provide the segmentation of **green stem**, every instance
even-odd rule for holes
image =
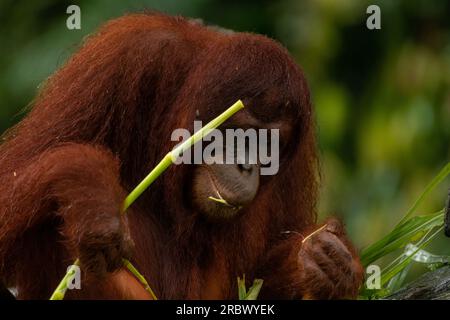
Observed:
[[[150,173],[125,199],[123,204],[122,213],[125,213],[126,211],[155,180],[172,164],[172,158],[169,152],[163,159]]]
[[[148,291],[154,300],[158,300],[156,296],[151,288],[148,283],[144,276],[135,268],[129,260],[125,259],[123,259],[123,263],[126,268],[139,280],[144,287],[146,291]]]
[[[168,153],[162,160],[148,175],[127,197],[124,202],[123,211],[124,213],[148,187],[185,151],[189,149],[193,145],[204,138],[206,136],[213,130],[219,126],[238,111],[245,107],[242,102],[243,101],[239,100],[220,115],[207,124],[201,129],[195,133],[187,140]]]
[[[217,117],[204,126],[204,127],[195,133],[187,140],[168,153],[161,161],[126,198],[124,201],[122,209],[122,213],[125,213],[126,211],[153,182],[185,151],[197,142],[201,140],[213,130],[219,126],[238,111],[245,107],[241,100],[239,100]],[[70,268],[52,295],[50,300],[62,300],[67,290],[67,281],[74,271]],[[156,301],[156,297],[145,279],[131,264],[127,259],[128,263],[124,263],[125,267],[133,273],[146,288],[148,287],[149,291]],[[74,261],[74,265],[79,265],[79,260]]]
[[[240,99],[230,107],[220,115],[211,121],[207,124],[201,129],[195,133],[187,140],[174,149],[171,153],[172,153],[173,161],[175,161],[177,157],[192,146],[192,145],[201,140],[206,136],[213,130],[219,126],[238,111],[245,107]]]

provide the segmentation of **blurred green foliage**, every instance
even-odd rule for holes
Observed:
[[[209,23],[240,31],[249,31],[265,34],[278,40],[287,47],[305,71],[310,84],[316,110],[323,180],[320,208],[321,216],[332,214],[343,218],[355,243],[360,247],[370,244],[391,230],[431,179],[450,158],[450,2],[446,0],[412,0],[394,1],[328,0],[306,1],[292,0],[270,1],[183,0],[115,1],[104,0],[60,1],[53,0],[29,1],[1,0],[0,6],[0,132],[4,131],[22,118],[24,108],[31,102],[41,83],[71,55],[85,36],[107,20],[125,13],[149,9],[200,18]],[[419,209],[420,213],[435,212],[443,207],[449,181],[446,186],[441,186]],[[66,7],[71,4],[79,4],[82,15],[82,29],[69,31],[66,27]],[[366,9],[369,4],[378,4],[381,9],[381,30],[367,30],[366,25]],[[442,237],[434,244],[434,250],[444,254],[450,254],[450,240]]]

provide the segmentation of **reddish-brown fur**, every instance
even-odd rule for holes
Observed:
[[[236,277],[245,274],[248,280],[263,276],[265,281],[262,298],[339,298],[355,296],[361,280],[361,269],[356,259],[345,285],[328,290],[325,276],[306,277],[302,270],[306,270],[299,257],[303,237],[316,228],[317,159],[309,91],[301,72],[284,49],[270,39],[257,35],[241,33],[225,34],[179,18],[155,14],[136,14],[110,21],[90,38],[65,66],[48,80],[28,116],[6,135],[6,140],[0,147],[0,279],[19,290],[19,298],[48,298],[65,272],[66,267],[78,256],[84,262],[83,269],[97,275],[103,269],[114,270],[119,266],[109,261],[90,266],[91,255],[104,249],[113,257],[128,255],[148,280],[159,297],[163,299],[237,298]],[[209,222],[187,204],[186,195],[191,176],[191,165],[172,166],[130,209],[120,225],[114,220],[126,195],[171,148],[170,135],[174,128],[191,128],[199,108],[202,120],[209,120],[241,97],[249,108],[255,108],[263,91],[267,102],[289,99],[296,108],[290,114],[295,129],[286,155],[282,157],[280,173],[263,181],[254,203],[234,220],[221,223]],[[104,290],[108,280],[86,276],[82,291],[68,294],[83,298],[116,298],[124,296],[117,290]],[[105,243],[118,243],[113,247],[105,247]],[[336,234],[347,243],[340,230]]]

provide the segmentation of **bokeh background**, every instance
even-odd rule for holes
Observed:
[[[276,39],[286,46],[304,70],[309,81],[316,110],[323,179],[320,206],[321,217],[331,214],[343,217],[348,227],[350,236],[360,248],[375,241],[391,230],[429,182],[450,159],[450,2],[446,0],[407,0],[399,1],[323,0],[311,1],[291,0],[269,1],[181,0],[142,1],[123,0],[119,1],[99,0],[71,1],[52,0],[30,1],[0,0],[0,133],[4,131],[23,117],[25,107],[30,104],[41,83],[59,67],[76,49],[85,36],[109,19],[130,12],[151,9],[203,19],[207,23],[214,24],[234,30],[261,33]],[[448,178],[446,183],[434,191],[419,209],[419,213],[431,213],[443,208],[449,185]],[[369,4],[378,4],[381,9],[382,30],[367,30],[366,25],[366,9]],[[71,3],[81,6],[81,30],[67,30],[66,25],[66,9]],[[441,236],[429,248],[432,252],[450,255],[450,239]]]

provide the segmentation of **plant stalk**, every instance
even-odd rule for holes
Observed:
[[[160,162],[125,199],[121,211],[124,215],[126,211],[142,194],[171,164],[175,162],[178,157],[197,142],[201,140],[213,130],[219,126],[238,111],[244,108],[244,103],[240,100],[239,100],[217,117],[208,123],[201,129],[195,133],[187,140],[179,145],[165,156]],[[73,268],[70,268],[55,290],[49,300],[63,300],[67,289],[67,282],[74,272]],[[145,279],[127,259],[124,263],[124,266],[134,274],[156,301],[156,297]],[[78,266],[80,262],[77,258],[73,265]]]

